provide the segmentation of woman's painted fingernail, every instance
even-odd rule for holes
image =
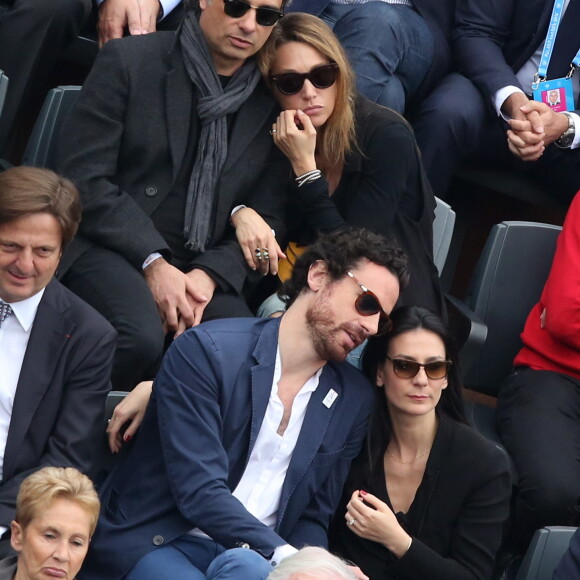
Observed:
[[[127,442],[131,441],[132,437],[130,434],[125,434],[123,438],[124,441]]]
[[[362,496],[366,496],[367,494],[367,492],[363,490],[359,490],[361,491],[359,492]]]

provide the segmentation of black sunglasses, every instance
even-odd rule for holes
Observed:
[[[451,361],[445,360],[440,360],[422,364],[417,362],[404,359],[392,358],[388,356],[386,357],[392,364],[394,373],[397,377],[405,379],[410,379],[416,376],[421,368],[424,368],[427,377],[432,380],[436,380],[445,378],[451,365]]]
[[[377,332],[374,336],[380,336],[390,331],[392,327],[392,323],[390,317],[384,311],[377,296],[365,286],[348,270],[347,275],[364,291],[359,295],[355,301],[355,307],[358,313],[364,316],[371,316],[379,313],[379,320]]]
[[[283,12],[274,8],[262,6],[261,7],[255,6],[244,0],[224,0],[224,10],[225,14],[233,18],[241,18],[251,9],[256,10],[256,20],[257,24],[266,27],[274,26],[284,15]]]
[[[335,62],[323,65],[317,66],[307,73],[300,73],[292,72],[275,75],[270,77],[272,82],[281,93],[287,95],[293,95],[299,92],[302,88],[305,80],[308,79],[316,88],[323,89],[328,88],[334,84],[338,76],[338,66]]]

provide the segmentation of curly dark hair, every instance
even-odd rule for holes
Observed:
[[[388,269],[398,280],[401,289],[408,283],[407,258],[395,241],[361,228],[345,228],[333,233],[322,235],[297,259],[293,269],[291,278],[287,280],[279,291],[279,295],[283,296],[289,307],[300,293],[309,286],[307,280],[309,270],[312,264],[320,260],[325,263],[332,282],[342,278],[362,260],[367,260]]]

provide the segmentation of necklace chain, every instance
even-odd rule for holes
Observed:
[[[432,447],[429,447],[427,450],[417,455],[413,460],[409,461],[403,461],[395,456],[394,454],[390,452],[388,448],[387,447],[386,453],[391,457],[398,463],[403,464],[411,464],[428,454],[431,450]]]

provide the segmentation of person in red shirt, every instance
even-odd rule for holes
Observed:
[[[571,525],[575,523],[580,494],[580,191],[569,208],[562,232],[559,237],[552,267],[539,302],[532,308],[521,336],[523,346],[514,360],[515,370],[500,390],[497,412],[497,425],[501,438],[514,462],[519,480],[515,511],[514,537],[525,546],[537,528],[547,525]]]

